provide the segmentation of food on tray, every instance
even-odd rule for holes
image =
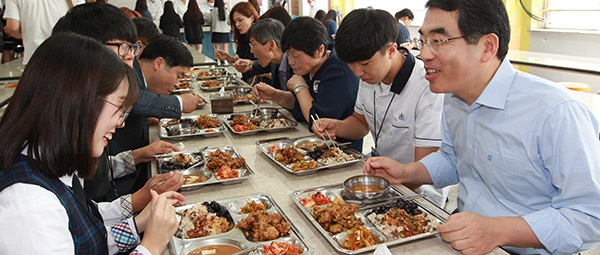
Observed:
[[[411,201],[406,201],[399,199],[394,203],[377,207],[366,217],[371,221],[371,223],[387,236],[397,238],[404,238],[433,231],[435,228],[434,224],[427,218],[427,214],[418,209],[418,205]]]
[[[237,224],[236,227],[243,231],[248,240],[254,242],[269,241],[281,237],[288,236],[291,228],[290,224],[285,220],[281,214],[277,213],[269,213],[265,211],[259,211],[251,213]]]
[[[213,117],[209,115],[200,115],[194,122],[197,127],[201,129],[214,128],[220,127],[222,125],[221,124],[218,119]]]
[[[324,142],[318,141],[316,142],[303,142],[296,145],[296,148],[303,149],[309,151],[315,150],[315,148],[326,148],[327,146]]]
[[[299,202],[305,207],[312,207],[316,205],[323,205],[328,204],[332,202],[328,197],[321,192],[317,192],[309,197],[301,198]]]
[[[163,123],[162,127],[166,127],[173,124],[182,123],[194,123],[194,120],[192,119],[182,119],[172,118],[164,124]]]
[[[284,119],[280,118],[275,118],[277,119],[268,120],[264,120],[259,123],[260,127],[263,128],[267,129],[284,127],[288,126],[286,121]]]
[[[246,115],[242,114],[236,114],[229,123],[236,132],[241,132],[251,130],[255,130],[258,128],[256,124],[260,124],[260,119],[250,118]]]
[[[274,158],[279,162],[285,165],[287,165],[300,161],[305,161],[305,155],[296,149],[292,147],[287,147],[280,149],[275,153]]]
[[[189,89],[191,88],[190,83],[189,81],[179,81],[179,82],[175,87],[175,89]]]
[[[319,166],[317,162],[316,161],[311,159],[310,161],[304,161],[306,160],[301,161],[297,161],[292,165],[290,169],[294,171],[299,171],[312,168],[315,168]]]
[[[268,148],[268,152],[275,152],[279,150],[280,149],[279,146],[275,145],[272,145],[274,146],[271,146]]]
[[[206,81],[202,82],[201,86],[203,87],[210,88],[215,88],[219,86],[220,84],[220,82],[219,81],[215,81],[209,80],[210,81]]]
[[[245,164],[245,159],[242,157],[238,159],[233,157],[233,152],[228,152],[217,149],[209,154],[208,158],[210,158],[206,164],[206,168],[210,170],[215,170],[219,169],[224,165],[226,165],[232,169],[237,169],[242,168]]]
[[[202,174],[187,174],[183,175],[184,178],[183,185],[187,185],[197,183],[204,182],[208,180],[208,177]]]
[[[345,239],[343,244],[343,248],[351,250],[355,250],[366,247],[374,245],[378,243],[373,233],[364,226],[357,226],[352,229],[346,230],[347,235]]]
[[[220,180],[233,178],[237,178],[239,177],[239,173],[238,171],[233,169],[227,165],[222,165],[217,172],[217,173],[214,174],[216,179]]]
[[[317,161],[326,165],[328,165],[340,163],[355,160],[354,156],[348,154],[343,151],[338,147],[331,147],[330,149],[326,149],[316,148],[315,151],[319,150],[323,150],[322,155],[316,159]],[[312,157],[310,153],[307,154]]]
[[[348,229],[351,229],[357,226],[364,224],[361,219],[357,218],[355,214],[359,210],[359,206],[355,204],[346,204],[342,198],[336,198],[332,203],[325,206],[315,206],[310,213],[323,229],[333,234],[336,234]]]
[[[263,244],[263,254],[266,255],[299,255],[303,252],[300,247],[292,243],[284,242],[273,242],[269,245]]]
[[[204,202],[201,204],[197,204],[183,212],[181,221],[178,229],[181,230],[181,237],[185,239],[195,238],[215,235],[227,232],[233,228],[233,220],[227,210],[217,202],[214,201],[210,202]]]
[[[264,202],[257,202],[254,200],[248,200],[245,205],[240,209],[240,213],[245,214],[258,211],[265,211],[270,207]]]
[[[249,92],[249,93],[245,94],[244,93],[246,92],[234,93],[230,93],[233,99],[233,102],[248,101],[256,100],[253,94],[252,94],[250,89]]]
[[[186,255],[206,255],[211,254],[226,255],[230,255],[243,250],[239,247],[229,244],[213,244],[205,246],[195,249]]]
[[[161,165],[161,168],[167,170],[171,170],[184,169],[189,167],[198,162],[198,160],[192,156],[188,154],[182,153],[178,153],[170,158],[169,160],[165,160]]]

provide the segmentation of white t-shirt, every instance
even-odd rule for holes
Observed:
[[[444,94],[434,94],[429,88],[429,83],[425,78],[425,69],[422,61],[415,59],[416,61],[411,74],[403,90],[398,94],[391,91],[394,84],[387,85],[381,82],[377,84],[369,84],[361,80],[359,84],[359,88],[354,110],[365,117],[370,131],[376,144],[376,148],[380,155],[390,157],[404,164],[415,161],[415,147],[439,147],[441,143],[441,119]],[[423,185],[417,192],[425,195],[431,201],[443,208],[448,194],[448,188],[436,189],[431,185]],[[386,115],[385,113],[389,104],[389,109]]]
[[[27,64],[33,53],[42,42],[50,36],[53,28],[56,23],[61,17],[65,15],[69,8],[67,1],[51,0],[5,0],[5,11],[4,18],[9,18],[20,21],[21,25],[21,30],[24,47],[24,56],[23,63]]]
[[[163,0],[146,0],[147,4],[148,10],[151,14],[154,22],[157,26],[158,27],[160,22],[160,18],[164,12],[163,7],[164,9],[164,4]]]

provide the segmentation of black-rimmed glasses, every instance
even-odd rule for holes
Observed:
[[[117,43],[106,42],[105,45],[114,46],[116,46],[118,55],[125,57],[130,51],[132,51],[134,56],[138,55],[141,49],[141,45],[137,43],[133,43],[133,44],[125,42],[115,42]]]
[[[115,104],[103,98],[100,98],[100,99],[109,104],[117,108],[121,113],[117,126],[122,126],[131,111],[132,107],[132,105],[129,106],[124,108],[121,106]]]
[[[468,35],[464,35],[462,36],[455,37],[444,39],[434,39],[430,38],[424,39],[420,39],[416,40],[416,44],[419,50],[423,50],[424,45],[427,45],[434,53],[438,53],[442,46],[448,43],[458,39],[462,39],[468,37]]]

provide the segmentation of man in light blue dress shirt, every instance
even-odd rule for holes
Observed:
[[[420,34],[421,57],[425,64],[426,76],[434,93],[448,93],[445,99],[442,123],[442,144],[440,150],[417,162],[404,165],[385,157],[370,158],[365,165],[365,173],[385,176],[395,183],[421,184],[432,183],[437,187],[460,183],[458,213],[451,215],[446,223],[437,227],[443,239],[465,254],[482,254],[500,246],[512,253],[525,254],[572,254],[591,248],[600,242],[600,158],[599,123],[590,111],[565,89],[549,81],[515,70],[506,57],[510,35],[508,17],[502,0],[479,1],[475,0],[428,0],[428,10]]]

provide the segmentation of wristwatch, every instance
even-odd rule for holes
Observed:
[[[293,90],[294,94],[295,94],[299,93],[302,89],[308,88],[310,87],[306,84],[299,84],[293,87],[295,88]]]

